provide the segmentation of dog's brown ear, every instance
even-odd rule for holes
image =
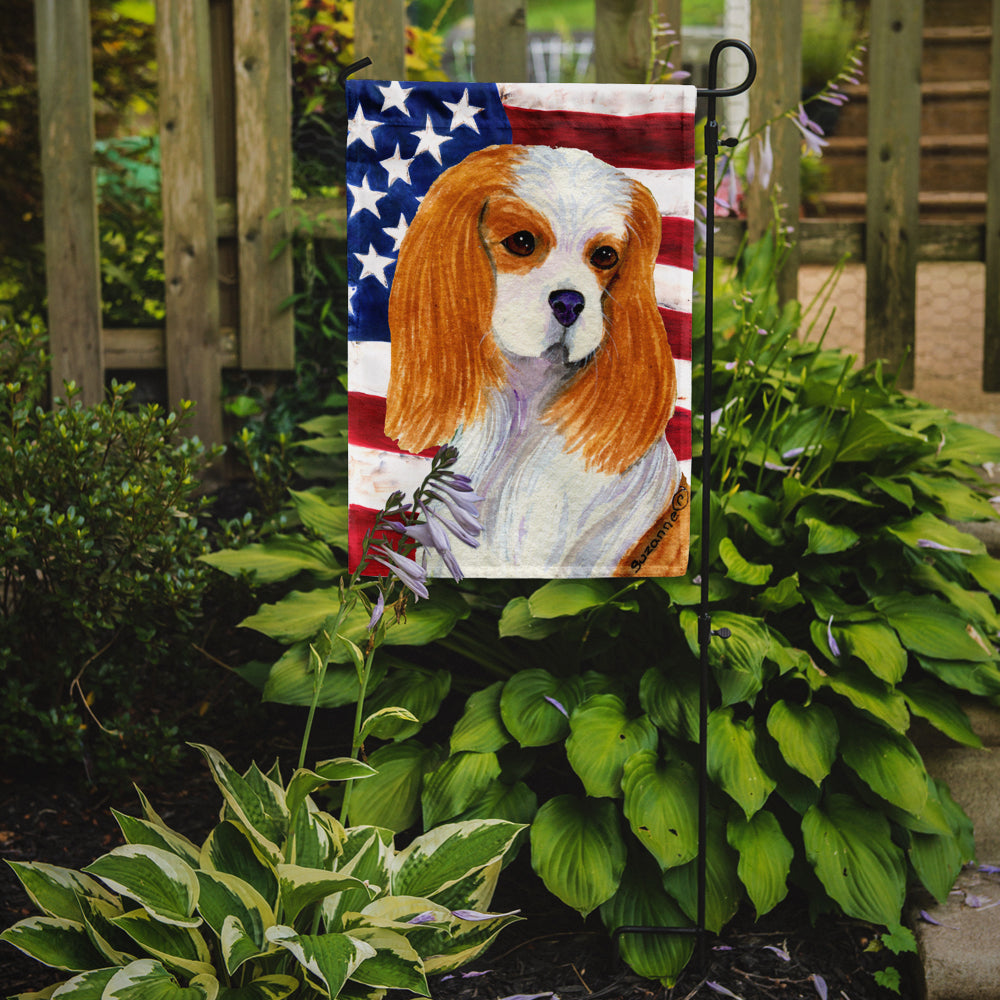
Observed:
[[[431,186],[402,241],[389,298],[391,360],[385,433],[407,451],[417,452],[449,441],[459,426],[471,422],[483,409],[487,387],[503,383],[503,359],[491,335],[495,290],[493,266],[479,236],[479,220],[490,196],[510,187],[513,167],[522,154],[518,146],[493,146],[476,152],[441,174]]]
[[[620,267],[608,287],[604,303],[605,335],[599,351],[547,411],[545,419],[554,422],[567,441],[568,450],[581,450],[588,467],[616,475],[635,463],[664,433],[676,400],[676,378],[672,354],[656,303],[653,274],[661,238],[661,218],[654,198],[645,186],[633,181],[632,208],[627,217],[627,243]]]

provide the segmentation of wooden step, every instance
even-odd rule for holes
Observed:
[[[988,144],[986,135],[922,136],[920,140],[920,188],[929,191],[950,191],[957,190],[986,191],[988,175]],[[833,191],[861,191],[866,187],[868,143],[866,136],[832,136],[824,152],[824,159],[828,162],[830,183]]]
[[[919,213],[922,220],[943,220],[981,223],[985,217],[986,201],[986,192],[919,192]],[[849,192],[830,192],[819,196],[815,199],[825,217],[862,220],[866,217],[867,196],[863,191]]]
[[[924,27],[933,27],[953,25],[958,21],[965,25],[987,25],[991,23],[991,0],[924,0]]]
[[[923,52],[921,64],[921,78],[926,83],[962,80],[988,80],[990,75],[990,51],[992,32],[990,25],[964,26],[942,26],[925,28],[923,35]]]

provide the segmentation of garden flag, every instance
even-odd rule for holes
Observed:
[[[419,487],[438,448],[449,443],[459,450],[454,469],[470,478],[482,527],[477,548],[456,542],[453,555],[469,577],[616,577],[681,575],[687,568],[691,447],[691,324],[694,217],[694,88],[681,86],[427,83],[349,81],[347,88],[349,481],[351,566],[358,565],[364,535],[392,492]]]

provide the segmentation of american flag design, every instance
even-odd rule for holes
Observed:
[[[687,484],[691,473],[691,332],[695,186],[694,123],[696,92],[693,87],[640,85],[420,83],[352,80],[347,83],[348,336],[350,564],[353,569],[360,559],[363,537],[391,493],[399,489],[409,495],[426,475],[435,446],[414,454],[403,450],[384,431],[392,344],[388,305],[400,246],[431,185],[444,172],[478,150],[508,144],[585,150],[645,186],[654,197],[661,219],[661,241],[653,272],[656,302],[675,365],[678,397],[665,434]],[[521,565],[468,575],[531,576]]]

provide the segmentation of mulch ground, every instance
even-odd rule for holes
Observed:
[[[842,919],[824,919],[811,927],[802,901],[788,901],[756,925],[750,914],[740,914],[721,936],[705,941],[705,969],[689,968],[672,990],[636,976],[618,960],[595,915],[585,922],[545,892],[523,855],[502,876],[493,908],[503,911],[520,908],[525,920],[503,931],[490,950],[468,968],[448,978],[431,977],[434,1000],[499,1000],[506,997],[635,1000],[686,1000],[734,996],[749,1000],[828,997],[832,1000],[886,1000],[892,996],[873,981],[874,972],[894,964],[903,974],[902,997],[919,994],[902,962],[883,952],[866,950],[874,938],[871,927]],[[73,781],[73,776],[7,775],[0,779],[0,859],[36,860],[78,869],[123,841],[109,809],[140,814],[135,795],[125,791],[108,797]],[[165,822],[196,840],[205,835],[217,816],[219,796],[200,758],[192,753],[192,766],[148,794]],[[6,944],[0,944],[0,996],[41,988],[61,978]],[[0,927],[8,926],[34,912],[8,866],[0,865]],[[239,747],[221,745],[238,763]]]

